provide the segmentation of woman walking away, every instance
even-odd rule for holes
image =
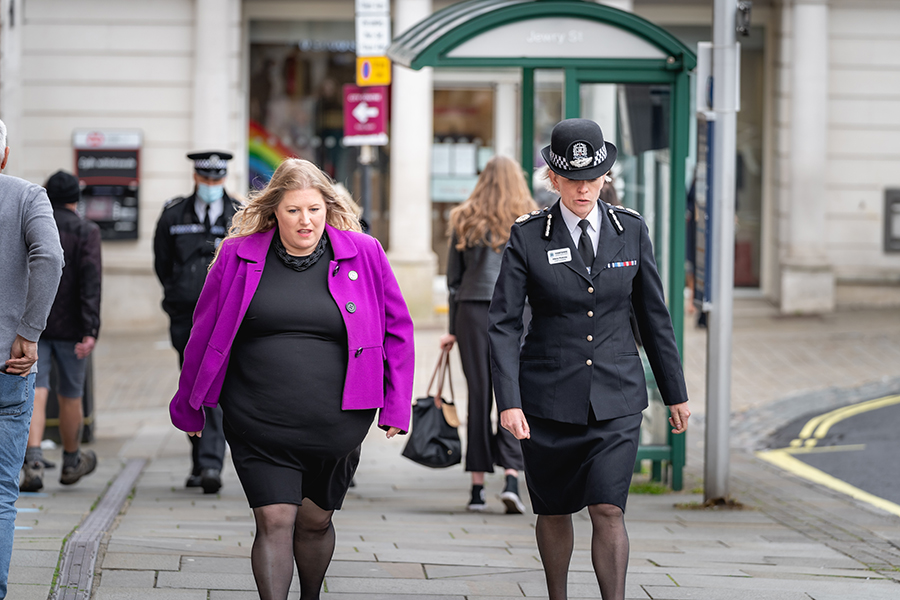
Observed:
[[[500,268],[501,254],[509,236],[510,227],[518,216],[538,208],[531,197],[521,167],[511,158],[496,156],[487,163],[470,197],[451,211],[450,220],[451,239],[448,257],[447,277],[449,293],[449,333],[440,338],[441,347],[449,350],[458,341],[463,369],[467,380],[468,398],[466,470],[472,473],[471,498],[467,508],[471,511],[486,510],[485,472],[492,473],[494,464],[503,467],[505,474],[505,487],[500,496],[508,513],[522,513],[525,509],[519,495],[518,472],[524,466],[520,443],[507,431],[501,428],[495,432],[490,418],[494,403],[491,376],[489,341],[487,333],[489,304]]]
[[[550,209],[518,219],[511,231],[490,308],[489,330],[495,391],[502,425],[522,442],[529,495],[537,517],[536,536],[551,600],[567,599],[567,575],[574,542],[572,514],[587,507],[592,526],[591,556],[603,600],[624,600],[629,546],[623,515],[637,451],[642,411],[648,404],[644,372],[630,323],[632,309],[663,400],[669,406],[674,434],[684,432],[690,415],[681,363],[646,224],[637,212],[607,204],[599,196],[605,177],[616,158],[616,146],[604,140],[598,123],[584,119],[567,119],[554,126],[550,144],[541,151],[549,167],[549,179],[560,198]],[[520,346],[526,297],[533,311],[524,344]]]
[[[360,459],[360,446],[379,408],[378,424],[388,438],[408,430],[414,366],[413,323],[379,241],[359,232],[359,221],[335,191],[331,180],[308,160],[288,159],[279,166],[268,185],[234,216],[229,236],[221,243],[198,302],[177,393],[169,405],[173,424],[192,435],[202,435],[205,406],[222,405],[224,430],[236,470],[257,522],[251,557],[253,571],[261,600],[286,600],[296,562],[302,600],[317,600],[334,550],[333,511],[340,508]]]

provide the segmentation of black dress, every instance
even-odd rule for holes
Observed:
[[[272,246],[268,252],[261,280],[233,343],[220,403],[224,411],[224,429],[238,476],[252,508],[277,503],[299,504],[307,497],[323,510],[339,509],[359,461],[360,446],[374,418],[376,410],[342,410],[341,405],[348,358],[347,333],[341,314],[327,287],[328,262],[334,257],[329,245],[316,263],[303,272],[284,265]]]

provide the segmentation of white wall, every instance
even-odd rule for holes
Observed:
[[[192,148],[195,16],[195,0],[154,0],[150,2],[111,0],[28,0],[24,5],[21,63],[23,108],[15,174],[40,184],[59,167],[73,171],[72,131],[79,128],[119,128],[143,130],[144,145],[141,154],[139,240],[104,242],[103,330],[165,327],[166,321],[159,305],[161,290],[152,272],[152,235],[163,204],[169,198],[192,191],[191,165],[185,156]],[[221,59],[228,62],[229,94],[229,123],[226,149],[235,152],[238,159],[230,164],[229,189],[242,190],[246,181],[244,95],[240,82],[241,30],[239,0],[223,0],[229,14],[227,35],[231,51]]]
[[[900,254],[885,254],[882,249],[884,188],[900,188],[900,37],[900,1],[831,0],[829,21],[830,69],[826,195],[827,209],[824,235],[829,239],[828,256],[840,283],[863,281],[885,281],[900,282]]]

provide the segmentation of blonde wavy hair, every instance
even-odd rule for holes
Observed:
[[[337,229],[361,232],[361,228],[358,218],[343,196],[336,189],[331,179],[314,164],[306,160],[297,158],[290,158],[283,161],[276,170],[266,187],[259,191],[251,194],[247,203],[240,207],[234,216],[227,238],[244,237],[260,232],[268,231],[276,226],[275,210],[282,200],[286,192],[294,190],[317,189],[321,194],[326,206],[326,223]]]
[[[517,217],[538,208],[531,196],[522,169],[516,161],[507,157],[498,155],[490,159],[481,174],[473,191],[467,200],[451,211],[449,223],[449,233],[455,233],[458,241],[455,249],[462,251],[467,247],[482,245],[488,246],[499,253],[508,240],[511,226]]]

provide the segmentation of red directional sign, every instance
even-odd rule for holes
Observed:
[[[360,87],[346,83],[343,87],[344,107],[344,144],[350,146],[375,145],[384,145],[388,144],[387,126],[388,86],[374,86]]]

